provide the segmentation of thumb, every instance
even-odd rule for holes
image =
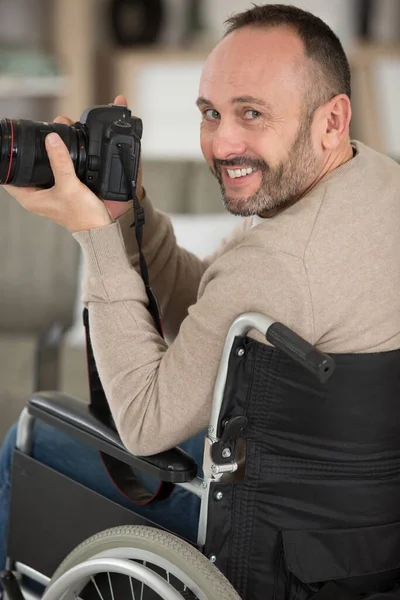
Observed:
[[[126,97],[122,95],[119,95],[115,98],[114,103],[116,105],[121,105],[127,107],[127,101]]]
[[[68,179],[72,181],[76,178],[74,165],[70,156],[68,149],[58,134],[52,132],[46,136],[45,144],[47,153],[49,158],[50,165],[52,169],[56,185],[62,181],[64,186]]]

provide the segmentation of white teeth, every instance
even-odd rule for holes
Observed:
[[[227,169],[228,174],[230,178],[236,178],[245,176],[257,170],[256,168],[246,168],[248,169],[242,168],[244,169]]]

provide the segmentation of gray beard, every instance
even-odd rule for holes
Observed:
[[[276,167],[272,169],[265,163],[258,163],[262,174],[262,181],[256,193],[251,196],[243,197],[231,197],[227,196],[222,180],[220,167],[216,164],[212,172],[219,182],[224,206],[232,214],[244,217],[260,214],[278,209],[282,210],[296,201],[307,188],[318,168],[318,161],[313,151],[309,121],[301,123],[296,138],[293,143],[286,161],[281,163]]]

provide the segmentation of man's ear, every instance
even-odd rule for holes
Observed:
[[[321,140],[323,148],[327,150],[334,150],[339,147],[343,139],[348,136],[350,122],[352,113],[350,100],[346,94],[341,94],[334,97],[325,104],[322,108],[321,114],[319,115],[322,120],[323,128]]]

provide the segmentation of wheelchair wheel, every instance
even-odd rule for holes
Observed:
[[[64,598],[90,598],[118,600],[127,598],[145,600],[185,598],[189,600],[240,600],[238,594],[219,570],[203,555],[195,548],[183,540],[171,534],[155,528],[139,526],[123,526],[106,530],[89,538],[72,551],[56,570],[46,591],[45,597],[52,598],[52,588],[62,583],[61,579],[69,578],[66,585],[58,589],[56,598],[67,592]],[[93,566],[92,571],[80,571],[74,579],[74,569],[84,568]],[[135,573],[128,573],[130,567],[136,569]]]

